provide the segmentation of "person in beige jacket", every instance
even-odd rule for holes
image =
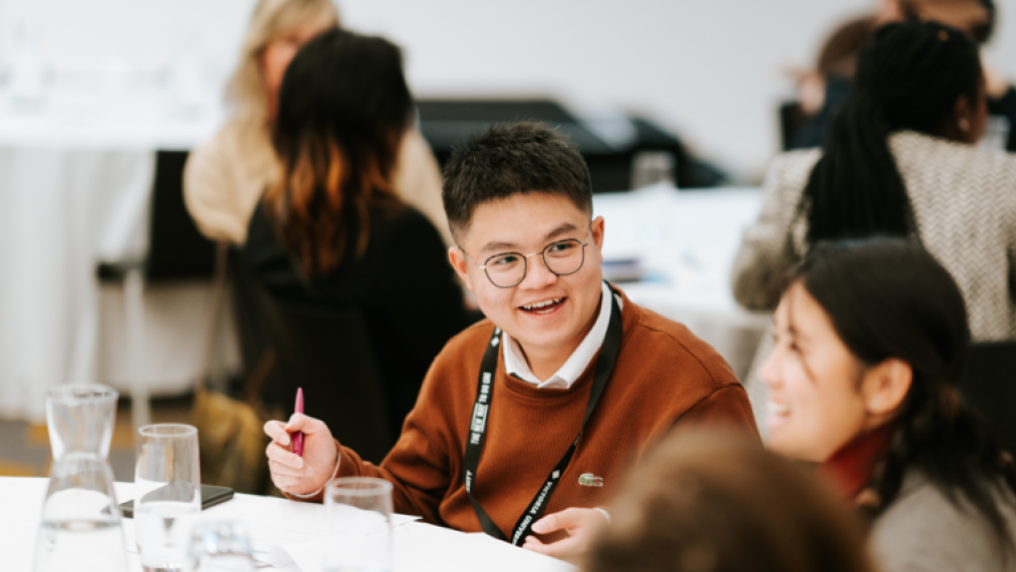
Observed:
[[[227,101],[232,107],[232,116],[218,133],[191,153],[184,172],[184,195],[188,210],[201,232],[210,239],[238,244],[245,243],[250,219],[264,192],[276,175],[279,166],[270,142],[270,131],[274,120],[278,90],[287,67],[302,45],[320,33],[339,25],[338,13],[331,0],[261,0],[255,8],[243,47],[240,62],[227,88]],[[396,191],[404,201],[421,211],[441,233],[447,246],[452,243],[441,200],[441,173],[431,150],[418,129],[409,129],[404,136],[399,151],[394,178]]]

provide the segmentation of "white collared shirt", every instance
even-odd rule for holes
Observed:
[[[540,381],[533,373],[517,341],[511,339],[507,333],[503,333],[503,357],[507,373],[516,377],[541,389],[545,388],[566,389],[570,388],[585,370],[602,345],[608,328],[612,306],[610,288],[603,281],[600,309],[594,325],[574,352],[555,374],[545,381]],[[617,304],[621,307],[622,302],[619,296]]]

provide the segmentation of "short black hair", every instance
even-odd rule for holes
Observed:
[[[442,198],[452,234],[458,239],[459,233],[467,229],[476,208],[484,203],[504,200],[516,195],[536,192],[564,196],[583,212],[592,215],[592,190],[588,168],[577,148],[567,137],[551,127],[537,122],[496,124],[469,138],[463,146],[454,151],[445,168]]]

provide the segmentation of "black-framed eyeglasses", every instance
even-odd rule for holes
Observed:
[[[526,254],[510,252],[493,255],[486,260],[483,265],[477,264],[464,250],[460,249],[479,269],[483,270],[493,285],[502,288],[510,288],[516,286],[525,279],[528,269],[528,258],[540,254],[548,270],[558,276],[565,276],[577,272],[582,266],[584,262],[584,247],[588,244],[578,239],[566,239],[548,244],[542,251]]]

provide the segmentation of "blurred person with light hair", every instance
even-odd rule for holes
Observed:
[[[869,572],[874,570],[864,546],[864,535],[859,519],[848,513],[828,486],[803,467],[794,465],[763,449],[756,440],[732,433],[693,429],[676,431],[648,453],[628,478],[619,496],[611,503],[611,522],[600,531],[583,567],[588,572]]]
[[[322,32],[339,26],[339,15],[332,0],[260,0],[254,10],[243,45],[238,65],[227,86],[226,97],[232,116],[215,136],[192,152],[185,169],[184,192],[187,207],[201,232],[210,239],[241,245],[246,241],[248,225],[258,203],[266,190],[278,177],[279,165],[270,140],[278,103],[279,88],[289,64],[303,45]],[[429,147],[417,129],[410,129],[405,132],[399,147],[394,177],[394,188],[400,199],[418,209],[438,228],[447,245],[451,240],[441,201],[441,180],[439,167]]]

